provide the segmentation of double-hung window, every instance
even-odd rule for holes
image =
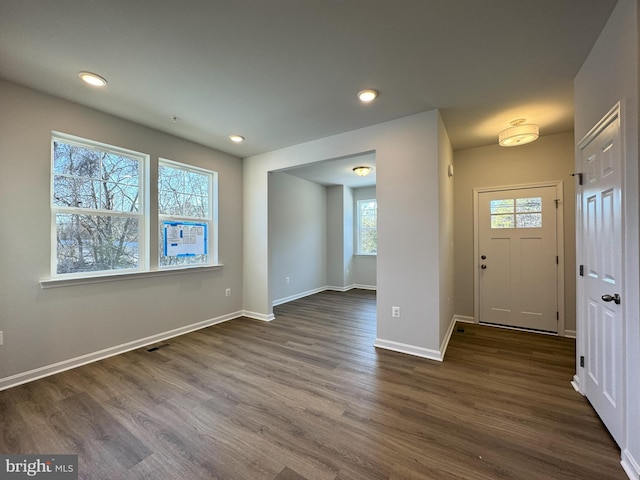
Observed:
[[[377,255],[377,199],[357,200],[357,244],[356,253],[359,255]]]
[[[216,223],[217,173],[172,161],[161,159],[159,163],[158,176],[158,214],[160,231],[159,260],[159,267],[199,265],[213,264],[217,263],[216,252],[216,240],[217,234]]]
[[[157,179],[149,179],[150,159],[148,155],[60,133],[52,132],[51,204],[51,224],[52,240],[51,273],[52,280],[71,280],[119,274],[138,273],[203,266],[217,267],[217,172],[159,158]],[[158,251],[157,262],[150,258],[155,251],[150,245],[149,227],[154,216],[158,219]],[[157,180],[158,187],[157,202],[149,198],[149,183]]]
[[[146,221],[144,213],[145,166],[149,156],[139,153],[62,134],[54,133],[52,137],[52,196],[51,201],[52,217],[52,276],[87,276],[98,272],[102,274],[141,270],[145,268],[145,241]]]

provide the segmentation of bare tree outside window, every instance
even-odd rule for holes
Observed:
[[[141,181],[142,159],[90,145],[81,145],[53,137],[53,172],[52,205],[56,231],[56,274],[63,274],[139,268],[139,238],[141,226]]]
[[[367,200],[358,200],[357,205],[357,212],[358,224],[357,233],[358,237],[357,244],[357,253],[363,255],[375,255],[377,252],[377,202],[374,198]]]

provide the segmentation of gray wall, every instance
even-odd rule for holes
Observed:
[[[344,202],[345,192],[350,189],[341,185],[327,187],[327,285],[339,289],[345,288],[345,277],[346,271],[350,267],[345,265],[344,246],[345,231],[344,224]]]
[[[440,351],[444,351],[453,327],[452,319],[455,313],[454,304],[455,299],[454,266],[454,180],[448,173],[449,168],[454,162],[454,157],[452,147],[442,119],[438,116],[438,168],[437,172],[438,184],[438,211],[439,221],[438,225],[439,245],[439,290],[438,294],[439,302],[440,330]]]
[[[595,124],[619,101],[621,105],[623,151],[626,167],[624,174],[624,236],[626,261],[624,268],[625,286],[622,307],[625,313],[625,359],[619,370],[626,380],[625,417],[625,438],[621,445],[623,465],[630,478],[640,478],[640,382],[640,271],[639,245],[638,156],[638,113],[639,91],[638,67],[639,39],[638,24],[640,12],[639,2],[635,0],[619,0],[608,22],[575,80],[575,134],[577,140],[582,139]],[[584,326],[578,318],[577,354],[581,355],[585,350],[585,336],[579,327]],[[576,369],[579,381],[584,374],[584,369]]]
[[[495,145],[459,151],[455,152],[454,198],[455,206],[455,314],[474,317],[474,273],[473,188],[513,185],[551,181],[563,181],[564,191],[564,202],[565,292],[565,329],[575,330],[575,179],[569,175],[574,172],[574,135],[570,132],[562,134],[543,136],[531,144],[508,148]]]
[[[0,381],[14,375],[203,321],[242,313],[242,254],[241,250],[242,162],[237,158],[127,121],[4,81],[0,81],[0,192],[1,214],[0,244],[3,251],[0,257],[0,328],[4,333],[4,345],[0,347]],[[219,260],[225,265],[221,269],[150,278],[142,278],[89,285],[69,286],[43,290],[38,282],[50,275],[50,204],[51,130],[58,131],[150,154],[152,177],[156,170],[159,156],[217,171],[219,175]],[[157,255],[157,241],[151,240],[151,254]],[[153,219],[150,232],[157,232],[157,219]],[[225,288],[232,288],[232,297],[225,297]],[[152,185],[151,202],[158,188]]]
[[[270,278],[273,298],[277,303],[283,299],[296,296],[301,293],[322,289],[327,283],[327,191],[325,187],[285,173],[269,173],[269,240],[271,260]],[[287,276],[291,282],[285,282]]]
[[[446,141],[438,112],[435,110],[244,159],[243,266],[245,308],[256,318],[273,319],[268,256],[268,172],[371,151],[376,151],[378,218],[378,247],[377,278],[378,336],[388,349],[395,346],[411,353],[438,356],[441,342],[440,295],[453,295],[448,287],[440,288],[440,264],[441,244],[449,244],[451,237],[443,241],[438,228],[443,220],[440,215],[439,166],[440,142]],[[391,306],[401,306],[401,319],[391,318]]]

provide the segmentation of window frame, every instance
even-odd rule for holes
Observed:
[[[51,244],[50,257],[50,276],[52,280],[60,280],[67,279],[71,280],[137,273],[149,270],[149,249],[148,236],[149,228],[148,175],[150,158],[147,154],[52,130],[51,134],[50,171],[50,240]],[[126,212],[93,208],[76,207],[68,207],[55,205],[55,177],[61,175],[56,173],[54,169],[55,153],[55,143],[62,143],[86,149],[109,153],[133,159],[139,161],[138,176],[138,207],[136,212]],[[137,267],[130,268],[62,273],[58,273],[58,237],[56,220],[58,214],[81,215],[88,215],[100,217],[109,217],[136,218],[138,222]]]
[[[160,157],[158,160],[158,171],[157,175],[158,193],[157,213],[158,229],[158,252],[157,259],[159,271],[198,268],[218,265],[218,173],[215,171],[185,163],[172,160]],[[209,176],[209,182],[207,195],[208,203],[208,217],[192,217],[181,215],[176,215],[164,214],[160,212],[160,183],[161,177],[160,170],[162,166]],[[163,251],[162,246],[162,226],[164,221],[183,223],[204,222],[208,223],[206,243],[207,261],[205,262],[173,265],[161,265]]]
[[[146,278],[186,273],[196,271],[203,272],[221,269],[223,265],[219,263],[218,250],[218,172],[181,162],[160,158],[155,163],[155,177],[152,178],[151,155],[121,147],[52,130],[50,148],[50,190],[49,194],[50,216],[50,257],[49,276],[39,282],[42,289],[119,281],[140,278]],[[173,164],[199,173],[204,172],[210,175],[212,180],[209,186],[209,210],[210,226],[208,234],[208,262],[189,265],[175,265],[159,266],[161,251],[154,255],[154,249],[159,247],[159,204],[159,196],[151,200],[152,180],[159,181],[159,166],[161,162]],[[97,150],[139,160],[138,177],[138,207],[135,213],[110,210],[80,208],[55,205],[55,185],[54,180],[57,174],[54,168],[55,154],[55,143],[66,143],[90,150]],[[63,273],[57,274],[58,261],[56,213],[78,214],[79,212],[89,215],[116,216],[135,216],[138,220],[138,265],[134,268]],[[158,242],[157,247],[151,245],[152,240],[151,229],[154,225],[158,228],[155,238]]]
[[[363,231],[370,231],[375,230],[377,234],[377,198],[368,198],[364,199],[360,199],[356,200],[356,250],[355,254],[359,256],[377,256],[377,236],[376,239],[376,252],[367,252],[363,251],[362,246],[362,235]],[[366,203],[370,203],[375,201],[376,209],[376,228],[362,226],[362,210],[361,205]]]

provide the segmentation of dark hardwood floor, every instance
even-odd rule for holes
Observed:
[[[368,480],[383,479],[564,479],[626,479],[618,460],[621,454],[586,400],[573,390],[570,383],[574,370],[574,340],[465,324],[457,326],[443,364],[371,347],[375,338],[375,293],[355,290],[347,293],[326,292],[276,307],[274,323],[238,319],[163,342],[169,344],[152,352],[141,349],[0,392],[0,453],[79,453],[80,479]]]

